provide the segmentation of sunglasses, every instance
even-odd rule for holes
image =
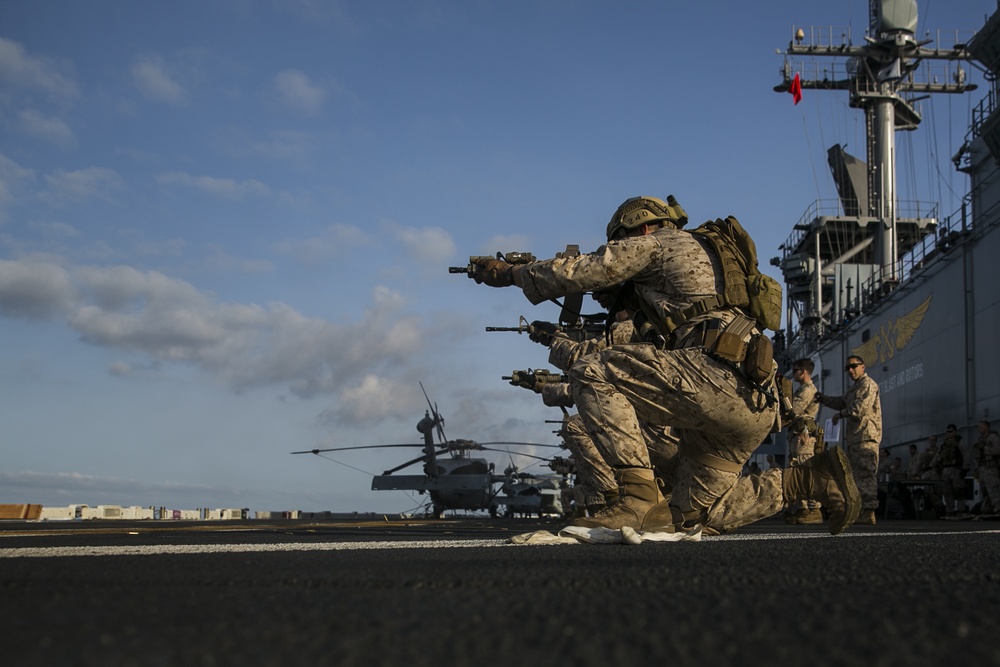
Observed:
[[[858,367],[863,365],[864,364],[856,363],[850,363],[845,366],[845,371],[847,370],[851,370]]]

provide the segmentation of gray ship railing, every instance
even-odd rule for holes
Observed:
[[[786,254],[794,252],[807,235],[814,232],[813,222],[822,217],[854,217],[848,215],[840,199],[818,199],[812,203],[802,215],[783,245],[779,247]],[[897,219],[903,220],[910,219],[936,218],[938,213],[938,207],[936,203],[916,200],[902,200],[897,203]]]
[[[913,280],[935,262],[952,253],[954,249],[968,242],[979,238],[1000,224],[1000,202],[977,214],[975,224],[971,218],[971,193],[964,196],[961,208],[940,222],[934,234],[927,235],[897,261],[897,282],[887,281],[885,271],[876,271],[871,277],[860,284],[854,296],[839,313],[831,313],[831,321],[819,331],[814,327],[794,327],[785,339],[783,357],[789,359],[805,356],[811,348],[840,334],[842,330],[877,305],[891,292],[909,288]]]

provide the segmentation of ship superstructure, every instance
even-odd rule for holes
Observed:
[[[828,150],[828,159],[840,199],[813,203],[794,227],[777,260],[786,283],[787,327],[778,346],[783,370],[796,358],[811,357],[818,367],[814,376],[823,393],[840,394],[845,390],[844,362],[853,353],[865,358],[868,374],[880,384],[884,417],[884,446],[894,448],[921,441],[953,422],[965,430],[968,443],[980,418],[1000,419],[1000,211],[1000,122],[995,81],[1000,71],[1000,12],[994,14],[978,32],[916,37],[917,8],[914,0],[871,0],[869,30],[861,45],[853,45],[849,31],[794,27],[777,90],[825,90],[848,94],[850,106],[864,112],[866,156],[850,156],[839,143]],[[964,144],[948,166],[969,175],[969,191],[957,212],[942,218],[935,203],[898,200],[896,185],[896,132],[917,130],[921,122],[919,101],[934,94],[967,94],[977,89],[969,74],[980,71],[990,87],[974,112]]]

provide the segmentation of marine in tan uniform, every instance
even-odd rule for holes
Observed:
[[[587,510],[593,514],[618,500],[619,488],[613,471],[593,442],[579,415],[567,415],[559,433],[577,463],[577,472],[583,487],[581,491],[584,496]],[[542,323],[533,321],[531,339],[549,348],[549,362],[565,372],[582,358],[609,347],[608,337],[600,336],[582,341],[574,340],[554,327],[546,334]],[[640,428],[654,468],[663,488],[668,490],[674,481],[677,462],[678,438],[668,426],[659,426],[641,423]],[[569,408],[574,407],[571,385],[567,383],[545,383],[534,388],[542,394],[545,405]],[[621,344],[631,342],[634,336],[633,322],[625,315],[609,326],[610,344]]]
[[[859,502],[849,463],[839,448],[813,458],[804,466],[783,471],[775,468],[752,478],[740,477],[742,467],[778,420],[773,371],[759,383],[749,380],[739,361],[729,361],[716,354],[716,343],[725,334],[745,345],[761,333],[741,309],[724,306],[719,294],[726,288],[721,259],[706,240],[682,230],[662,226],[663,221],[678,222],[677,201],[644,197],[627,200],[615,213],[607,229],[608,243],[591,254],[545,260],[517,267],[488,257],[476,261],[475,280],[495,287],[518,286],[532,303],[583,291],[608,289],[627,281],[646,320],[654,323],[648,342],[616,345],[581,359],[569,369],[576,406],[587,430],[614,471],[622,494],[620,502],[597,517],[573,522],[584,527],[633,528],[646,530],[675,529],[701,524],[731,529],[780,512],[786,503],[807,496],[824,502],[831,511],[830,532],[838,533],[857,516]],[[640,422],[680,429],[681,441],[677,477],[668,504],[659,495]],[[668,332],[655,323],[678,321],[683,313],[681,324]]]
[[[867,374],[864,360],[859,356],[853,355],[848,357],[845,370],[854,382],[843,396],[829,396],[817,394],[820,403],[835,410],[832,420],[835,425],[843,419],[845,432],[844,441],[862,502],[862,510],[856,523],[875,525],[875,512],[878,506],[877,469],[880,443],[882,438],[882,414],[878,384]]]
[[[936,435],[930,435],[928,439],[927,448],[920,454],[920,479],[930,482],[939,482],[935,484],[929,484],[923,488],[924,496],[930,503],[933,510],[940,515],[944,513],[944,506],[942,501],[941,484],[941,474],[932,464],[938,452],[938,440]]]
[[[989,421],[984,419],[977,424],[979,437],[975,446],[978,456],[978,464],[976,470],[976,477],[983,492],[983,500],[980,511],[981,515],[990,515],[1000,513],[1000,467],[1000,435],[995,431],[991,430]]]
[[[966,510],[964,472],[963,474],[964,458],[961,443],[961,437],[957,432],[957,425],[949,424],[946,428],[945,437],[938,447],[938,451],[931,464],[944,483],[941,489],[944,501],[945,515],[963,514]]]
[[[816,366],[810,358],[801,358],[792,363],[792,379],[797,385],[792,398],[792,411],[801,421],[796,432],[789,429],[787,436],[789,448],[789,465],[798,465],[805,462],[816,453],[818,443],[820,451],[824,447],[822,442],[817,443],[815,421],[820,406],[816,399],[817,389],[812,380],[812,373]],[[786,522],[792,524],[822,524],[823,520],[820,504],[815,501],[800,501],[796,506],[790,507]],[[805,420],[812,422],[811,434],[807,429]]]

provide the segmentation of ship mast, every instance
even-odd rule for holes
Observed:
[[[844,215],[820,216],[795,228],[803,233],[781,248],[787,253],[781,268],[790,284],[789,299],[794,299],[795,281],[804,282],[802,274],[808,274],[809,283],[798,292],[808,304],[799,322],[822,334],[823,323],[843,320],[844,312],[859,309],[847,301],[861,299],[863,278],[871,288],[884,291],[898,284],[898,258],[924,234],[932,232],[937,221],[921,217],[900,219],[896,189],[895,131],[916,129],[922,118],[912,103],[933,93],[963,93],[977,88],[968,82],[960,61],[972,60],[964,42],[941,48],[940,39],[916,41],[917,0],[869,0],[869,30],[861,46],[852,45],[848,30],[840,34],[840,43],[834,44],[834,30],[793,28],[793,38],[786,51],[781,83],[773,89],[778,92],[789,92],[796,77],[801,90],[840,90],[849,92],[851,107],[864,110],[866,124],[867,182],[848,185],[848,177],[836,173],[835,159],[842,161],[847,154],[831,152],[831,164],[841,197]],[[833,313],[823,294],[831,291],[824,281],[842,261],[869,265],[871,275],[855,274],[854,282],[840,292],[829,296],[838,303]],[[803,62],[789,58],[815,58],[824,57],[847,59],[842,70],[815,67],[810,71]],[[925,61],[952,61],[958,64],[945,66],[943,75],[918,72]],[[907,226],[901,243],[899,228],[902,221]]]

